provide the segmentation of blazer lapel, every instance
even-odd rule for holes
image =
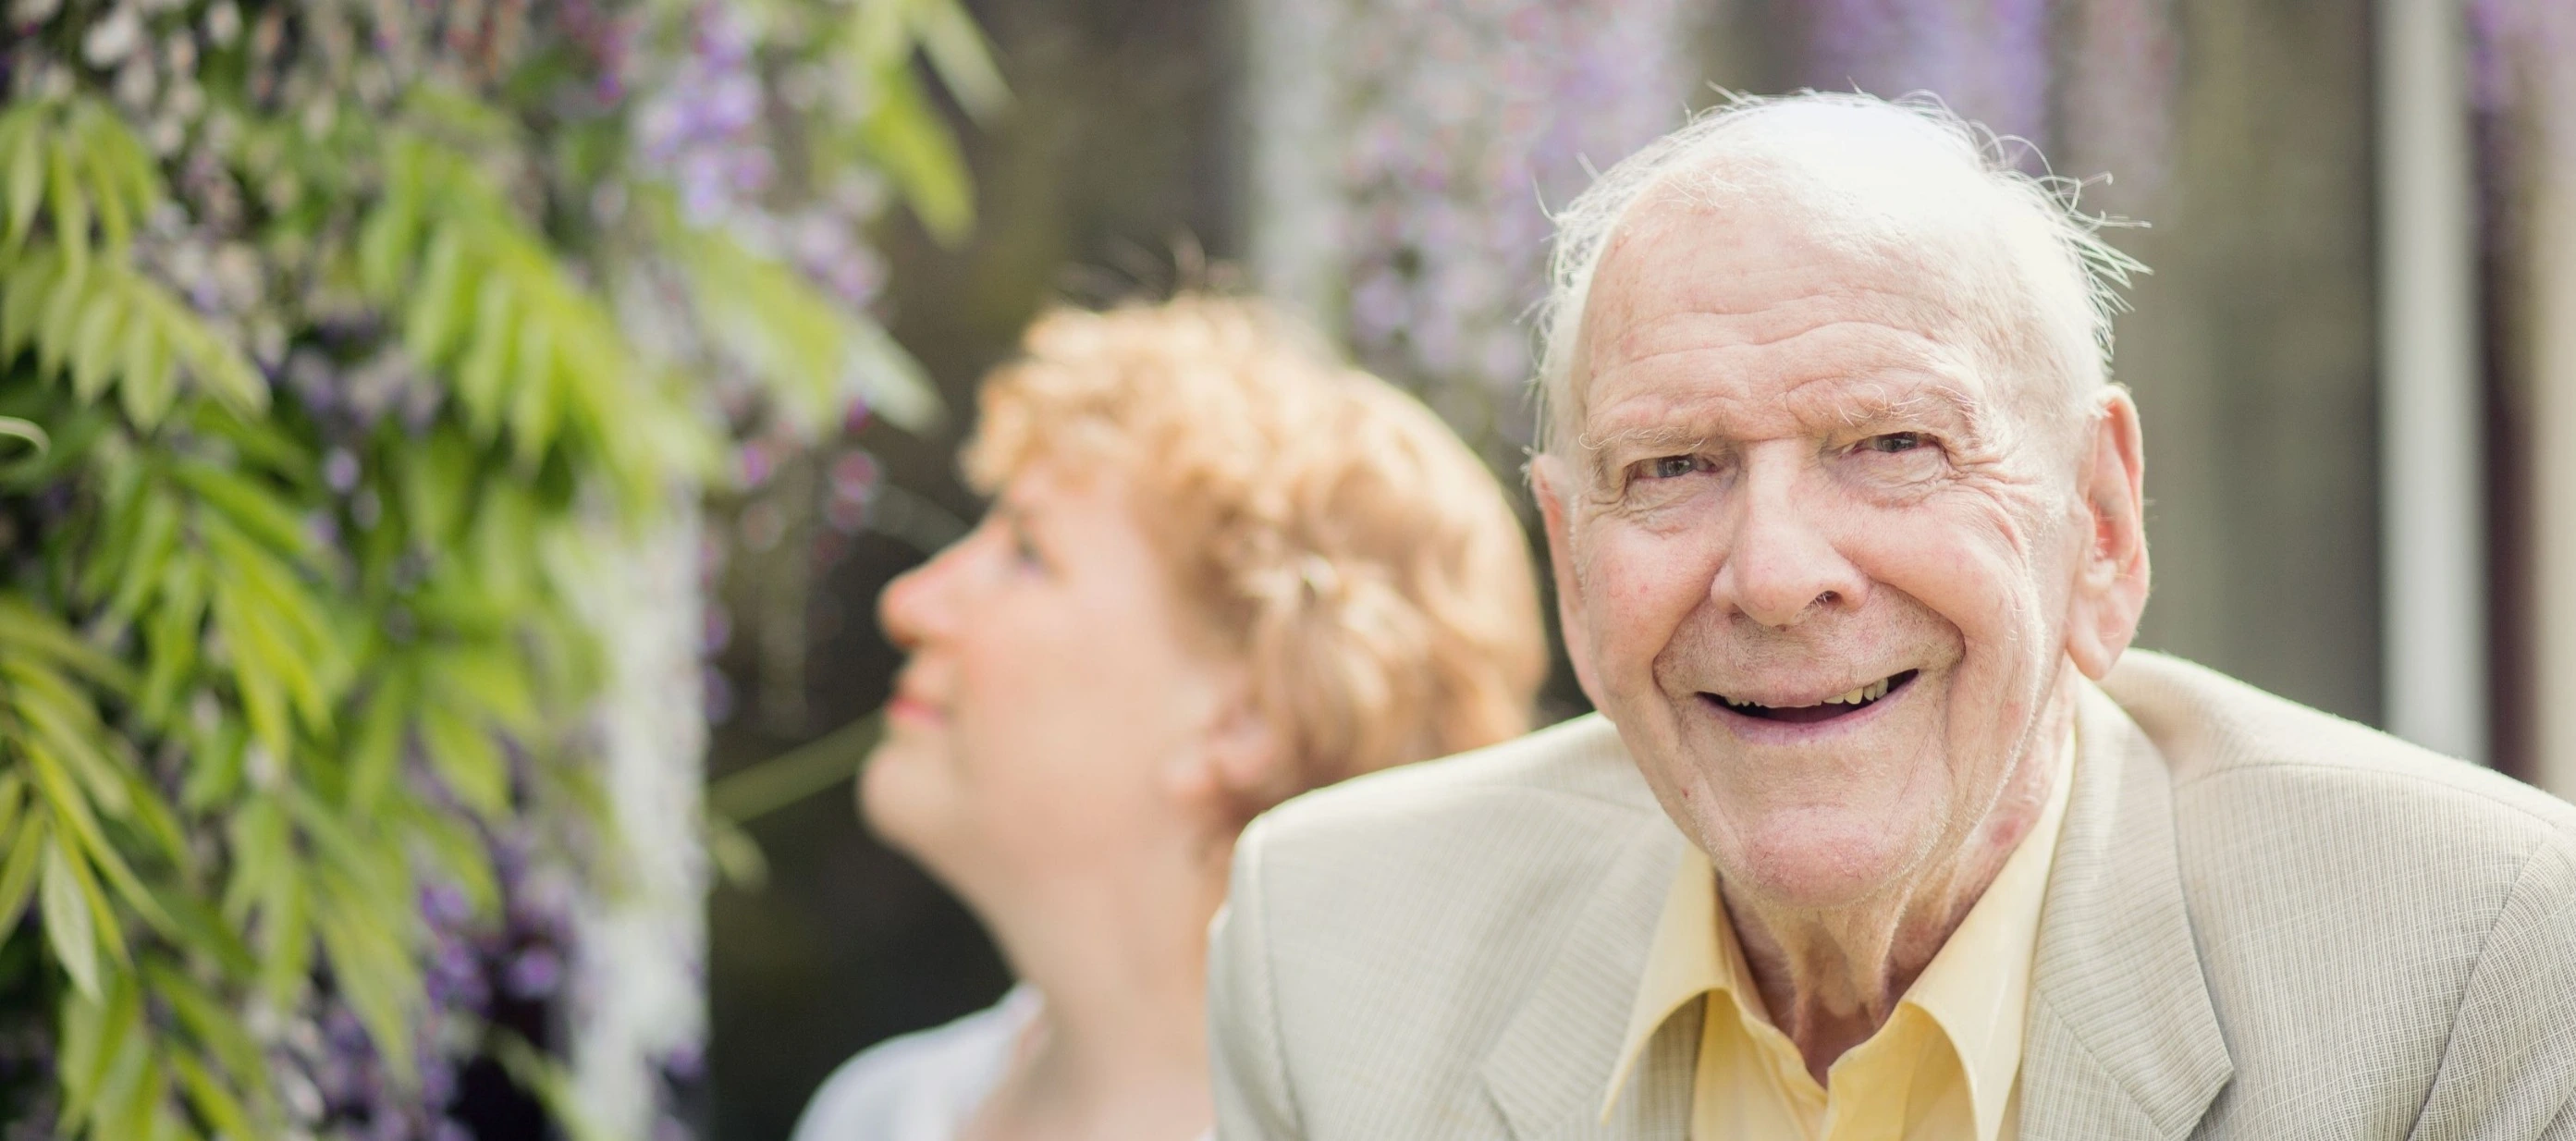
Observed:
[[[2176,850],[2170,772],[2153,743],[2107,695],[2087,684],[2079,711],[2079,738],[2083,752],[2048,890],[2037,950],[2021,1083],[2021,1136],[2028,1138],[2173,1138],[2188,1134],[2232,1075],[2232,1063],[2204,980],[2186,907]]]
[[[1517,1138],[1527,1141],[1606,1136],[1682,1138],[1687,1124],[1690,1074],[1697,1043],[1697,1015],[1676,1015],[1656,1034],[1621,1099],[1615,1127],[1602,1123],[1602,1105],[1656,923],[1686,841],[1660,817],[1627,843],[1568,930],[1566,942],[1501,1031],[1482,1068],[1487,1089]]]

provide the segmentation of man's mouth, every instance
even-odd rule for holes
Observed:
[[[1732,712],[1757,719],[1793,723],[1811,723],[1827,721],[1851,715],[1874,704],[1907,685],[1918,675],[1919,670],[1909,669],[1809,705],[1775,706],[1737,700],[1719,693],[1703,693],[1704,697]]]

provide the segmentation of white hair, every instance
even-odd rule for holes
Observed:
[[[2147,267],[2103,242],[2096,232],[2110,220],[2078,210],[2079,180],[2026,174],[2014,159],[2037,151],[2024,140],[2000,137],[1923,94],[1890,101],[1864,94],[1806,91],[1779,97],[1734,96],[1616,164],[1554,216],[1556,235],[1550,258],[1550,290],[1536,314],[1542,341],[1537,388],[1541,448],[1552,452],[1577,439],[1584,410],[1579,375],[1583,323],[1595,273],[1624,220],[1659,189],[1680,192],[1694,208],[1724,209],[1747,190],[1728,173],[1746,164],[1839,182],[1877,182],[1876,189],[1911,188],[1922,178],[1969,179],[1987,195],[2001,226],[2034,240],[2005,241],[2039,311],[2018,318],[2062,330],[2051,367],[2064,376],[2069,403],[2109,381],[2113,316],[2126,308],[2119,290]]]

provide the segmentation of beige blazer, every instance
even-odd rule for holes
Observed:
[[[2134,651],[2079,710],[2082,758],[2045,900],[2022,1068],[2021,1137],[2090,1141],[2123,1138],[2576,1138],[2576,809],[2535,790],[2170,658]],[[1259,819],[1243,837],[1212,949],[1210,1009],[1221,1141],[1286,1138],[1389,1140],[1684,1137],[1699,1013],[1677,1015],[1655,1038],[1609,1122],[1599,1112],[1659,907],[1686,843],[1643,786],[1611,725],[1589,716],[1489,750],[1376,775],[1298,799]]]

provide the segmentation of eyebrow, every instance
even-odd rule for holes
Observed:
[[[1974,448],[1990,439],[1991,411],[1951,383],[1935,381],[1910,388],[1903,395],[1891,397],[1884,389],[1838,390],[1829,398],[1799,398],[1794,389],[1787,399],[1792,415],[1810,429],[1830,424],[1830,430],[1846,432],[1872,427],[1947,419],[1958,427],[1962,446]],[[1646,451],[1678,453],[1698,450],[1730,435],[1724,413],[1694,412],[1659,423],[1641,424],[1600,435],[1584,434],[1577,441],[1604,476],[1612,454]]]

